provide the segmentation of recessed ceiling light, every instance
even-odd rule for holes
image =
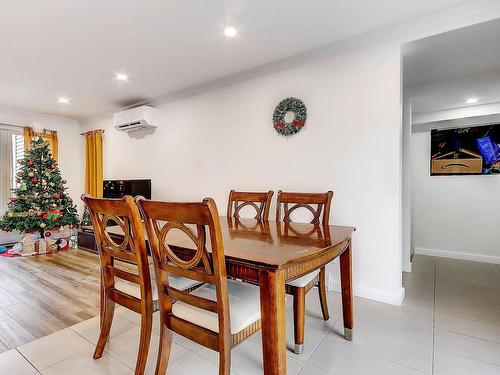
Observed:
[[[469,104],[473,104],[478,102],[480,100],[477,98],[470,98],[466,100],[466,103]]]
[[[236,36],[237,32],[236,28],[229,26],[225,28],[224,31],[225,36],[229,37],[233,37]]]
[[[116,73],[115,75],[115,79],[117,80],[124,81],[128,81],[128,76],[124,74],[120,73]]]
[[[58,102],[62,104],[69,104],[70,102],[68,98],[64,97],[58,97]]]

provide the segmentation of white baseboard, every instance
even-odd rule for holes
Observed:
[[[353,292],[355,296],[376,301],[393,305],[400,306],[404,300],[405,294],[405,289],[402,287],[400,291],[393,294],[383,291],[364,287],[354,286],[353,288]],[[328,287],[328,291],[332,291],[341,292],[340,282],[335,280],[330,280]]]
[[[404,272],[411,272],[412,268],[412,264],[411,262],[408,264],[403,265],[402,270]]]
[[[445,250],[433,249],[414,247],[415,254],[447,258],[465,260],[475,261],[487,263],[500,264],[500,256],[494,256],[478,254],[462,252],[457,252]]]

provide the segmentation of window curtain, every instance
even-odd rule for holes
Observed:
[[[86,158],[85,181],[85,192],[97,198],[102,198],[103,194],[103,136],[104,130],[95,130],[81,134],[85,137],[86,149]]]
[[[14,132],[10,130],[0,129],[0,214],[2,214],[6,211],[8,202],[9,202],[11,195],[11,189],[13,185],[13,170],[14,166],[13,145],[13,138]]]
[[[57,131],[45,130],[41,132],[37,132],[31,127],[24,127],[24,140],[25,148],[29,150],[31,147],[31,140],[40,137],[45,140],[49,142],[49,148],[51,152],[53,158],[58,162],[58,144]]]

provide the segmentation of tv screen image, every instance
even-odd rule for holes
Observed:
[[[136,179],[132,180],[103,180],[103,198],[120,198],[126,195],[130,195],[134,197],[138,195],[143,196],[148,199],[151,199],[151,179]]]
[[[460,128],[431,131],[431,159],[430,172],[432,176],[441,175],[481,175],[500,174],[500,124]]]

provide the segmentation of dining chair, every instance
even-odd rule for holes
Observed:
[[[137,207],[132,197],[128,196],[121,199],[98,199],[84,194],[82,198],[89,210],[94,230],[101,266],[101,330],[93,357],[95,359],[101,358],[109,337],[116,303],[141,314],[141,327],[135,374],[143,374],[147,359],[150,341],[152,325],[152,314],[158,304],[152,290],[144,232]],[[118,225],[124,233],[123,241],[117,244],[117,236],[110,237],[107,227]],[[117,265],[116,260],[136,265],[137,272],[132,272],[126,267]]]
[[[286,293],[293,296],[293,303],[295,351],[296,354],[302,354],[304,345],[305,305],[305,297],[307,292],[316,285],[318,285],[318,289],[322,314],[325,321],[329,319],[329,315],[326,294],[326,273],[324,265],[320,269],[292,280],[287,281],[286,286]],[[329,191],[326,193],[298,193],[284,192],[280,190],[277,195],[276,218],[277,222],[289,223],[293,221],[291,215],[298,209],[302,208],[308,210],[312,215],[311,224],[328,226],[333,192]]]
[[[274,193],[273,191],[263,192],[238,192],[231,189],[229,196],[227,211],[227,217],[233,217],[239,220],[240,216],[239,213],[242,208],[246,206],[250,206],[254,208],[256,212],[254,219],[261,220],[268,220],[272,197]]]
[[[166,372],[172,344],[172,331],[219,353],[219,374],[229,375],[231,349],[260,329],[260,297],[259,288],[255,285],[227,279],[223,242],[217,207],[214,201],[208,198],[198,203],[183,203],[157,202],[140,198],[136,200],[142,212],[151,246],[153,257],[159,294],[160,324],[160,342],[156,368],[156,375],[162,375]],[[206,284],[189,293],[179,290],[170,283],[170,275],[178,275]],[[180,249],[189,251],[189,256],[181,255]]]
[[[141,315],[141,327],[139,345],[135,370],[135,374],[143,374],[147,360],[153,319],[152,315],[158,308],[158,299],[156,285],[151,283],[149,264],[145,239],[145,233],[137,205],[131,196],[126,196],[120,199],[103,199],[93,198],[88,195],[82,195],[82,199],[88,208],[93,226],[101,265],[101,299],[100,308],[101,328],[99,337],[93,357],[95,360],[101,358],[108,340],[113,319],[115,303],[125,307]],[[195,287],[198,283],[188,279],[180,278],[175,280],[179,288],[188,289]],[[110,227],[118,226],[123,234],[122,236],[107,232]]]

